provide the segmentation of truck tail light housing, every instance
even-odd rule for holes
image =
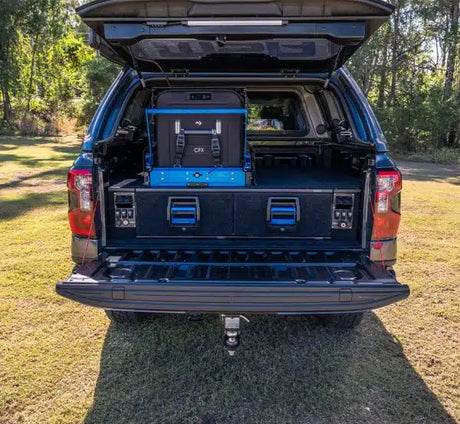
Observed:
[[[77,235],[93,237],[95,236],[93,217],[92,182],[90,170],[83,170],[71,169],[68,174],[67,182],[69,199],[69,210],[68,215],[70,227],[73,234]]]
[[[401,218],[400,212],[401,202],[402,178],[401,173],[397,170],[389,171],[377,171],[377,178],[374,213],[373,240],[382,240],[396,238]]]

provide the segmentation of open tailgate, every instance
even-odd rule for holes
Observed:
[[[165,312],[259,313],[310,313],[363,311],[381,307],[405,298],[410,294],[408,286],[399,284],[392,273],[360,253],[288,251],[198,250],[138,250],[130,251],[111,252],[105,261],[96,261],[76,267],[69,279],[57,284],[57,292],[66,297],[89,305],[108,309]]]

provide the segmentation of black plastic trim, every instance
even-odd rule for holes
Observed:
[[[202,282],[124,284],[120,283],[80,283],[62,282],[57,284],[57,292],[64,297],[92,306],[108,309],[163,312],[254,313],[322,313],[352,312],[369,310],[385,306],[408,297],[409,289],[407,285],[378,283],[349,285],[345,283],[337,284],[308,284],[299,284],[294,282],[245,284],[229,284]]]

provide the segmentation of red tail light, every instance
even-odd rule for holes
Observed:
[[[402,187],[402,178],[401,173],[396,169],[391,171],[381,171],[377,172],[377,186],[375,199],[374,216],[373,240],[380,240],[396,238],[400,222],[400,207],[401,201],[400,199]]]
[[[67,184],[69,192],[69,210],[68,215],[70,227],[73,234],[85,236],[95,236],[93,217],[92,187],[91,174],[90,170],[79,170],[71,169],[68,174]]]

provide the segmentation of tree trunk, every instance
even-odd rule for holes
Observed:
[[[444,89],[444,101],[449,110],[456,110],[456,105],[455,105],[457,97],[453,90],[457,62],[459,38],[459,29],[460,9],[459,0],[453,0],[450,6],[449,17],[450,24],[446,44],[447,56]],[[458,118],[451,121],[445,133],[439,138],[438,147],[444,146],[453,146],[455,142],[458,125]]]
[[[2,81],[1,87],[3,102],[3,120],[8,123],[10,123],[12,117],[12,113],[11,102],[9,94],[7,82],[6,81]]]
[[[443,33],[442,52],[442,57],[441,64],[443,68],[446,64],[447,50],[447,42],[449,34],[449,20],[446,16],[445,28],[444,35]]]
[[[446,69],[444,91],[444,98],[447,102],[452,96],[452,91],[454,80],[456,65],[457,56],[458,50],[458,38],[459,16],[460,16],[459,9],[459,1],[455,0],[451,5],[450,12],[450,29],[447,42],[447,52]]]
[[[381,111],[384,107],[385,99],[385,91],[387,86],[388,58],[388,45],[390,41],[391,29],[390,25],[388,25],[383,42],[384,42],[382,55],[383,55],[382,63],[380,71],[380,80],[379,84],[377,106]]]
[[[372,86],[372,76],[374,75],[375,69],[375,65],[377,57],[377,55],[373,55],[372,58],[370,66],[364,74],[363,79],[363,91],[366,97],[368,97],[370,90],[371,92]]]
[[[387,103],[387,106],[395,106],[397,77],[398,55],[399,32],[400,16],[400,0],[395,0],[395,6],[396,8],[393,17],[394,26],[393,30],[392,49],[391,72],[391,81],[390,92]]]
[[[37,40],[35,40],[33,36],[31,39],[32,43],[32,55],[31,62],[30,75],[28,84],[27,97],[27,101],[26,112],[30,112],[30,106],[32,94],[32,90],[35,73],[36,51],[37,53]]]
[[[2,49],[2,53],[0,58],[2,62],[4,68],[4,72],[2,74],[2,78],[0,82],[3,101],[3,121],[11,124],[12,114],[12,109],[9,88],[10,90],[9,81],[10,74],[9,69],[9,53],[10,41],[8,37]]]

